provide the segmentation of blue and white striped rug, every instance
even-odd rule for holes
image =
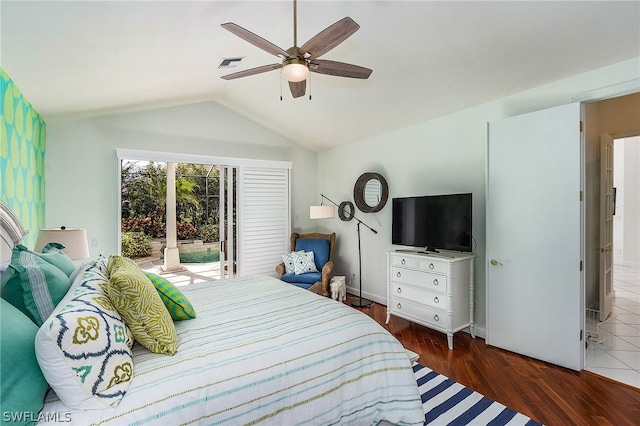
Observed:
[[[413,368],[422,398],[425,415],[425,424],[438,425],[492,425],[496,426],[505,425],[539,425],[541,424],[488,398],[456,382],[415,362]]]

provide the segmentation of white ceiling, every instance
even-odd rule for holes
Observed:
[[[293,43],[293,1],[0,1],[1,30],[1,65],[48,123],[93,116],[207,101],[221,104],[317,152],[375,136],[586,71],[640,56],[640,1],[613,2],[539,1],[298,1],[298,46],[346,15],[362,26],[356,33],[321,58],[356,64],[374,69],[368,81],[313,74],[309,83],[312,96],[293,99],[277,71],[225,82],[220,75],[280,61],[220,27],[221,22],[234,22],[287,50]],[[218,70],[221,59],[237,56],[245,58],[236,69]]]

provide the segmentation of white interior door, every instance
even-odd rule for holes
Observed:
[[[582,232],[583,215],[581,199],[582,161],[580,120],[581,108],[579,102],[550,109],[513,117],[489,123],[488,129],[487,186],[487,281],[487,344],[577,370],[583,369],[583,345],[582,340],[583,313]]]
[[[613,139],[611,135],[604,133],[600,136],[600,242],[599,279],[599,301],[600,321],[606,320],[611,313],[613,302],[613,216],[614,212],[613,183],[614,162]]]

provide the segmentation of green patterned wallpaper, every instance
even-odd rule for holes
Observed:
[[[28,248],[33,248],[37,235],[37,230],[45,226],[45,189],[44,164],[46,140],[46,125],[44,121],[4,70],[0,69],[0,198],[11,208],[21,221],[24,227],[30,230],[29,234],[25,237],[24,243]]]

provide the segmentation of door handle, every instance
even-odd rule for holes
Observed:
[[[490,261],[491,265],[498,266],[496,265],[503,266],[503,264],[496,259],[491,259]]]

